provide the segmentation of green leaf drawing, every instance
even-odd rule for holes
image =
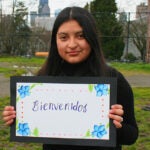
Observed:
[[[39,136],[39,132],[38,128],[35,128],[33,132],[34,137],[35,136]]]
[[[38,85],[42,85],[42,83],[34,83],[36,84],[32,84],[32,87],[31,85],[30,90],[34,88],[34,87]]]
[[[110,88],[108,91],[108,94],[110,94]]]
[[[20,98],[21,97],[17,97],[16,100],[18,102]]]
[[[36,84],[32,84],[32,87],[31,85],[30,90],[36,86]]]
[[[109,128],[109,121],[108,124],[107,123],[106,128]]]
[[[91,135],[90,131],[89,129],[86,133],[85,137],[90,137]]]
[[[19,122],[17,118],[16,121],[16,130],[20,129],[19,128],[18,125]]]
[[[89,84],[88,87],[89,91],[92,92],[94,87],[94,85],[93,84]]]

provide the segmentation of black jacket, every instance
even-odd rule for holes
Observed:
[[[115,77],[117,78],[117,103],[122,105],[124,110],[124,111],[122,127],[123,128],[117,129],[117,147],[115,148],[97,147],[86,147],[76,146],[58,145],[52,145],[44,144],[43,146],[43,150],[121,150],[122,145],[129,145],[133,144],[136,140],[138,136],[138,129],[135,118],[134,113],[134,100],[132,90],[130,86],[127,81],[121,73],[114,69],[110,68],[109,67],[108,75],[106,76]]]

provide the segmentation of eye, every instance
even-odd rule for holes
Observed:
[[[83,33],[80,33],[76,36],[80,39],[84,39],[85,38]]]
[[[61,41],[66,41],[67,40],[67,36],[65,35],[60,35],[59,38]]]

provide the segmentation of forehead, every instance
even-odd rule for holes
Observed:
[[[67,21],[60,25],[59,29],[58,27],[58,32],[62,32],[73,31],[78,31],[76,32],[81,31],[82,31],[82,28],[76,20],[71,20]]]

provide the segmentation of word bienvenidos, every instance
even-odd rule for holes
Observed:
[[[81,112],[85,113],[87,110],[87,104],[81,104],[79,103],[81,102],[77,101],[74,103],[54,103],[48,102],[50,103],[44,103],[40,101],[40,102],[37,100],[33,102],[33,105],[32,110],[36,112],[37,111],[49,111],[47,110],[56,111],[72,111]]]

